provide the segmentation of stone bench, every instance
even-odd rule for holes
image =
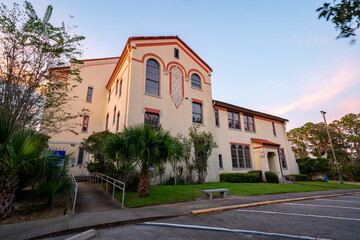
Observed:
[[[226,198],[226,195],[229,190],[230,189],[212,189],[208,190],[203,190],[204,193],[208,195],[207,196],[210,198],[208,199],[212,199],[212,194],[215,193],[219,192],[223,198]]]

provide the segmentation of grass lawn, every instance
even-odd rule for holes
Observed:
[[[323,182],[317,182],[307,181],[305,182],[296,182],[299,184],[310,186],[324,187],[333,188],[345,189],[360,188],[360,185],[348,184],[333,183]]]
[[[155,205],[168,203],[183,202],[194,200],[197,198],[203,198],[206,196],[202,192],[203,189],[210,189],[225,188],[229,189],[229,194],[240,195],[257,195],[270,194],[294,192],[302,192],[311,191],[328,190],[332,189],[325,186],[313,186],[295,185],[281,184],[259,183],[235,183],[214,182],[210,183],[207,183],[203,185],[179,185],[175,186],[171,185],[156,185],[150,186],[150,195],[146,198],[137,198],[137,193],[125,193],[125,206],[130,207],[137,207]],[[122,196],[121,192],[116,192],[115,196],[120,202]]]

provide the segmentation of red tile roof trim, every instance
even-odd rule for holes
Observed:
[[[212,72],[213,71],[209,65],[207,64],[186,44],[176,35],[177,36],[154,36],[140,37],[142,36],[136,37],[130,37],[125,45],[125,46],[117,64],[115,67],[113,72],[106,86],[107,89],[111,83],[113,78],[121,64],[122,60],[127,52],[128,49],[131,49],[131,47],[128,47],[129,43],[133,40],[154,40],[161,39],[159,40],[166,39],[175,39],[179,41],[182,44],[197,58]]]
[[[192,98],[192,102],[203,103],[203,101],[198,99]]]
[[[280,144],[276,143],[263,139],[257,139],[251,138],[251,141],[254,142],[265,145],[280,146]]]
[[[160,110],[149,108],[145,107],[145,111],[148,112],[159,114],[160,112]]]

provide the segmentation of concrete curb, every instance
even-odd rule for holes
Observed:
[[[325,198],[350,195],[360,194],[360,192],[353,192],[351,193],[335,194],[327,195],[323,195],[307,197],[296,198],[279,200],[268,201],[245,204],[236,205],[221,207],[205,209],[192,211],[191,214],[195,215],[204,214],[222,211],[229,210],[244,208],[260,206],[265,205],[275,204],[282,203],[297,201],[307,200],[314,199]]]
[[[100,229],[114,227],[122,226],[131,224],[135,224],[150,221],[160,220],[177,217],[185,215],[185,214],[181,215],[161,216],[155,217],[151,217],[141,218],[129,220],[116,221],[107,223],[96,224],[89,226],[76,227],[52,232],[51,233],[41,234],[35,236],[27,237],[26,239],[30,240],[34,240],[53,237],[65,235],[78,233],[84,231],[96,229]]]
[[[86,231],[71,237],[66,239],[67,240],[87,240],[92,238],[96,236],[96,231],[93,229],[89,229],[91,230]]]

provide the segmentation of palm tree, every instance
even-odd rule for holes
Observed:
[[[26,168],[28,163],[39,156],[39,145],[41,140],[37,134],[30,130],[18,130],[18,126],[15,123],[10,121],[2,115],[0,118],[0,215],[1,219],[5,218],[13,211],[13,201],[15,197],[15,192],[18,186],[18,174],[19,170]]]
[[[141,178],[138,186],[138,197],[146,197],[149,193],[149,168],[166,162],[171,154],[173,154],[175,146],[174,139],[171,135],[170,132],[165,130],[160,126],[156,129],[150,125],[138,124],[133,126],[125,128],[121,133],[111,136],[106,140],[104,152],[111,159],[120,159],[123,161],[129,161],[135,163],[138,167],[140,171],[139,177]]]

